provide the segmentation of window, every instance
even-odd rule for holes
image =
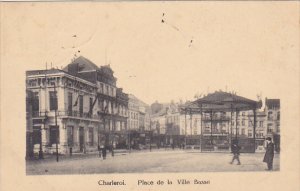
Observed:
[[[39,93],[37,92],[33,92],[32,103],[32,111],[37,112],[39,111]]]
[[[55,144],[56,144],[56,140],[59,145],[59,128],[55,126],[51,126],[50,129],[50,145]]]
[[[74,127],[72,126],[68,126],[67,129],[67,136],[68,146],[73,146],[74,134]]]
[[[89,141],[89,145],[92,146],[93,146],[94,142],[94,134],[92,126],[91,129],[90,127],[88,133]]]
[[[109,87],[110,86],[106,85],[106,92],[104,93],[109,94]]]
[[[89,111],[92,116],[93,112],[93,98],[90,98],[89,101],[90,106]]]
[[[41,142],[41,127],[39,126],[33,126],[33,132],[32,139],[33,145],[38,144],[42,143]]]
[[[111,102],[111,113],[114,114],[114,104],[115,103]]]
[[[69,92],[68,95],[68,108],[69,116],[72,112],[73,108],[72,109],[73,105],[72,103],[73,101],[73,97],[72,93]]]
[[[271,110],[269,113],[268,111],[268,120],[272,120],[273,118]]]
[[[243,118],[242,122],[242,126],[246,125],[245,124],[245,120]],[[243,111],[243,113],[244,113],[244,112]]]
[[[244,135],[245,135],[245,129],[242,129],[242,130],[241,134]]]
[[[270,128],[268,128],[267,131],[268,133],[272,133],[274,131]]]
[[[50,110],[57,110],[57,100],[56,91],[49,91],[50,105]]]
[[[252,137],[252,130],[248,130],[248,137]]]
[[[278,112],[277,115],[277,120],[280,120],[280,112]]]
[[[270,133],[274,132],[273,131],[272,128],[272,124],[268,124],[267,128],[267,132]]]
[[[79,112],[81,118],[83,115],[83,96],[81,95],[79,95]]]
[[[259,127],[263,127],[263,121],[260,121],[259,123]]]
[[[100,92],[103,93],[104,93],[103,90],[104,87],[102,83],[100,83]]]
[[[251,127],[252,125],[252,121],[248,121],[248,126]]]
[[[110,95],[113,96],[113,89],[114,88],[110,87]]]

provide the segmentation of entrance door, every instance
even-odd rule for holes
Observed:
[[[79,127],[79,140],[80,152],[83,152],[84,148],[84,128],[83,127]]]

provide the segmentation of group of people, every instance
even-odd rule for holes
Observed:
[[[272,143],[272,139],[271,137],[267,137],[266,140],[266,151],[263,160],[263,162],[267,163],[267,169],[265,170],[273,170],[273,166],[274,150],[274,143]],[[231,150],[233,154],[233,157],[231,162],[229,163],[232,164],[233,164],[234,161],[237,160],[237,165],[240,165],[241,163],[239,158],[240,152],[241,147],[238,144],[238,140],[234,140],[232,141]]]

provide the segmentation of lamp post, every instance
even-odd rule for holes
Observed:
[[[150,131],[149,134],[150,132],[149,136],[150,140],[149,139],[150,145],[149,147],[151,153],[152,148],[151,144],[152,146],[152,124],[150,120]]]
[[[236,127],[235,138],[237,141],[238,136],[237,138],[238,131],[238,127],[237,124],[239,112],[236,108]]]
[[[57,113],[58,101],[57,96],[56,85],[54,82],[54,88],[55,104],[55,120],[56,136],[56,159],[57,163],[59,161],[58,150],[58,140],[59,130],[57,124]]]

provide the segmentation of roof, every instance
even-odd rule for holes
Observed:
[[[236,102],[251,103],[255,103],[256,101],[245,98],[231,93],[221,91],[217,91],[217,92],[210,94],[209,94],[206,96],[197,100],[197,102],[206,103],[212,103],[229,102]]]
[[[43,70],[32,70],[26,71],[26,76],[37,75],[53,74],[58,73],[62,73],[60,72],[64,73],[68,73],[67,72],[59,69],[51,68],[53,69]]]
[[[221,91],[216,91],[216,92],[209,94],[206,96],[189,103],[187,103],[181,108],[184,110],[188,110],[197,112],[201,110],[206,111],[221,111],[240,110],[238,111],[248,110],[256,108],[260,108],[262,104],[260,100],[259,102],[253,100],[230,93]]]
[[[88,71],[92,71],[99,70],[99,67],[91,61],[88,59],[82,56],[80,56],[74,60],[62,70],[68,71],[70,67],[76,67],[78,71],[79,72]]]
[[[267,99],[267,97],[265,103],[268,108],[273,107],[278,107],[279,109],[280,105],[280,99]]]

